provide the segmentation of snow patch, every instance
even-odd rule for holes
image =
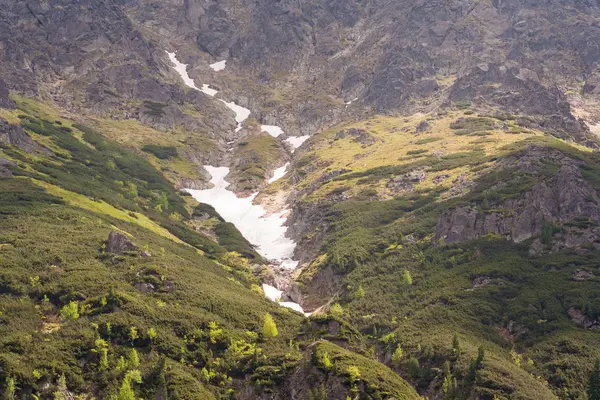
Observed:
[[[191,88],[202,92],[212,97],[216,95],[218,91],[209,87],[207,84],[203,84],[202,88],[198,88],[195,84],[194,80],[190,77],[187,71],[187,65],[180,62],[176,57],[176,53],[166,52],[170,60],[174,65],[174,69],[180,76],[184,82],[185,85]]]
[[[215,71],[221,71],[225,69],[226,67],[226,60],[223,60],[218,62],[208,65]]]
[[[288,138],[284,140],[291,146],[294,151],[301,146],[304,142],[310,138],[311,137],[307,135],[305,136],[301,136],[295,137],[293,136]]]
[[[287,210],[267,216],[266,210],[260,205],[252,203],[258,192],[247,198],[238,198],[235,194],[227,189],[228,183],[225,179],[229,172],[229,168],[223,167],[204,166],[209,173],[214,187],[206,190],[187,190],[197,201],[211,205],[226,221],[234,224],[246,239],[257,246],[257,251],[266,258],[280,261],[282,266],[295,268],[298,262],[291,259],[296,244],[284,235],[287,229],[285,225]]]
[[[218,92],[218,90],[210,88],[208,84],[203,84],[202,88],[200,90],[204,93],[212,97],[214,97]]]
[[[311,313],[305,313],[303,309],[298,303],[290,302],[279,302],[280,305],[284,307],[292,309],[307,316],[307,317],[311,315]]]
[[[285,175],[287,171],[287,167],[289,166],[289,163],[286,163],[285,165],[279,168],[275,169],[274,173],[272,178],[268,180],[269,185],[270,184],[280,179]]]
[[[242,123],[250,116],[251,112],[250,110],[244,107],[238,105],[234,102],[227,102],[221,99],[219,100],[226,105],[230,109],[235,113],[235,119],[238,124],[235,130],[237,132],[242,129]]]
[[[211,205],[225,220],[234,224],[246,239],[257,246],[257,250],[264,258],[277,260],[282,268],[295,269],[299,262],[291,259],[296,244],[284,235],[287,230],[285,226],[287,210],[266,216],[266,211],[261,205],[252,204],[258,193],[246,198],[238,198],[235,194],[227,189],[228,183],[225,178],[229,173],[229,168],[222,167],[204,166],[209,173],[214,187],[206,190],[198,190],[186,189],[197,201]],[[202,88],[198,88],[187,72],[187,66],[177,60],[176,53],[167,52],[169,59],[173,63],[175,71],[180,75],[185,85],[213,97],[217,94],[218,90],[210,88],[209,84],[203,84]],[[263,290],[267,298],[279,303],[281,306],[289,308],[309,316],[311,313],[305,313],[299,304],[292,302],[278,302],[283,292],[272,286],[263,283]],[[242,129],[242,124],[251,114],[250,110],[235,103],[219,99],[223,103],[235,113],[235,119],[237,123],[236,132]],[[276,138],[284,132],[280,127],[264,125],[260,128]],[[289,163],[286,163],[283,167],[276,169],[269,183],[274,182],[284,176]],[[209,65],[215,71],[220,71],[226,68],[226,60]],[[295,149],[294,144],[290,143]]]
[[[266,297],[273,301],[278,302],[283,292],[273,286],[267,284],[263,284],[262,287]]]
[[[277,137],[284,133],[283,129],[282,128],[278,126],[268,125],[261,125],[261,131],[262,131],[269,133],[272,137]]]
[[[310,316],[310,313],[305,313],[302,307],[297,303],[291,302],[285,301],[287,302],[281,302],[280,299],[283,292],[280,290],[272,286],[267,284],[263,284],[262,287],[266,297],[275,302],[278,302],[281,306],[292,309],[307,316]]]

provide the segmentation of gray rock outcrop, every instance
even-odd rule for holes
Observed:
[[[47,152],[48,151],[38,144],[25,132],[21,126],[10,124],[4,119],[0,118],[0,143],[9,144],[19,148],[25,152],[32,153],[39,151]]]
[[[10,169],[10,166],[12,166],[16,164],[10,160],[6,159],[7,158],[0,157],[0,178],[8,178],[12,177],[12,173]]]
[[[436,239],[449,243],[473,240],[490,233],[497,234],[515,242],[520,242],[540,234],[544,223],[561,225],[561,232],[556,234],[552,243],[554,249],[578,246],[595,240],[600,234],[600,201],[596,190],[582,175],[581,168],[582,162],[567,156],[560,151],[535,146],[531,146],[523,152],[500,162],[499,168],[512,168],[515,174],[535,180],[531,188],[517,196],[502,200],[487,211],[473,205],[462,205],[446,210],[437,222]],[[557,172],[547,176],[543,171],[552,164]],[[507,183],[497,182],[495,186],[500,187]]]
[[[111,253],[118,254],[137,250],[137,246],[130,240],[128,236],[121,232],[117,231],[111,231],[106,242],[106,251]]]

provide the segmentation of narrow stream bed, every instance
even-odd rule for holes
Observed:
[[[228,167],[203,166],[210,173],[213,189],[199,190],[186,189],[197,201],[211,205],[228,222],[233,223],[246,239],[256,246],[257,252],[274,264],[292,270],[298,266],[298,262],[292,259],[296,243],[285,236],[287,229],[285,225],[287,218],[288,210],[283,210],[277,213],[268,214],[264,207],[259,204],[253,204],[258,192],[246,198],[240,198],[233,192],[227,189],[229,183],[225,180],[230,171]],[[177,60],[176,54],[167,52],[175,70],[187,86],[213,97],[217,94],[216,90],[210,88],[209,84],[203,84],[202,88],[198,88],[187,72],[187,66]],[[266,297],[285,307],[304,313],[302,308],[298,303],[280,301],[282,291],[271,285],[262,284]],[[237,123],[236,132],[242,129],[242,125],[252,112],[248,109],[240,106],[233,102],[218,99],[235,113],[235,119]],[[294,150],[307,140],[308,136],[286,138],[290,147]],[[261,129],[276,137],[284,133],[280,126],[262,125]],[[267,183],[272,183],[284,176],[287,170],[288,163],[274,171],[274,175]],[[209,66],[216,71],[222,71],[225,67],[227,62],[223,61]]]

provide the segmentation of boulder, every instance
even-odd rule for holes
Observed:
[[[430,128],[430,126],[428,122],[426,121],[422,121],[417,125],[416,130],[417,133],[420,133],[428,131]]]
[[[412,192],[414,189],[414,185],[419,183],[423,181],[428,177],[427,173],[423,170],[414,170],[409,172],[395,177],[386,183],[386,187],[390,189],[396,193],[408,192]]]
[[[359,143],[365,146],[369,146],[380,140],[375,137],[369,134],[366,130],[354,128],[338,131],[335,136],[335,140],[343,139],[348,136],[352,138],[352,141]]]
[[[149,283],[139,282],[134,285],[136,289],[140,291],[142,293],[151,293],[155,291],[155,287],[153,284]]]
[[[130,240],[128,236],[120,232],[116,231],[111,231],[106,242],[106,251],[111,253],[118,254],[126,252],[133,251],[137,250],[137,246]]]
[[[592,271],[587,271],[582,269],[578,269],[573,273],[572,278],[575,281],[582,281],[591,280],[595,278],[595,276]]]

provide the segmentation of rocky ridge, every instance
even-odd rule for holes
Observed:
[[[590,242],[595,244],[600,231],[600,200],[594,187],[583,177],[582,162],[570,157],[559,151],[535,146],[530,146],[523,152],[500,162],[497,168],[511,170],[511,177],[524,177],[532,180],[532,185],[513,198],[504,201],[490,202],[484,207],[475,207],[471,205],[458,206],[444,212],[439,219],[436,230],[436,240],[451,243],[468,241],[490,234],[500,235],[511,241],[520,242],[541,235],[543,229],[547,231],[544,246],[538,239],[532,246],[532,251],[538,251],[549,245],[554,252],[562,248],[576,247]],[[498,181],[489,192],[506,185],[511,185],[510,181]],[[549,168],[554,172],[547,176]]]

